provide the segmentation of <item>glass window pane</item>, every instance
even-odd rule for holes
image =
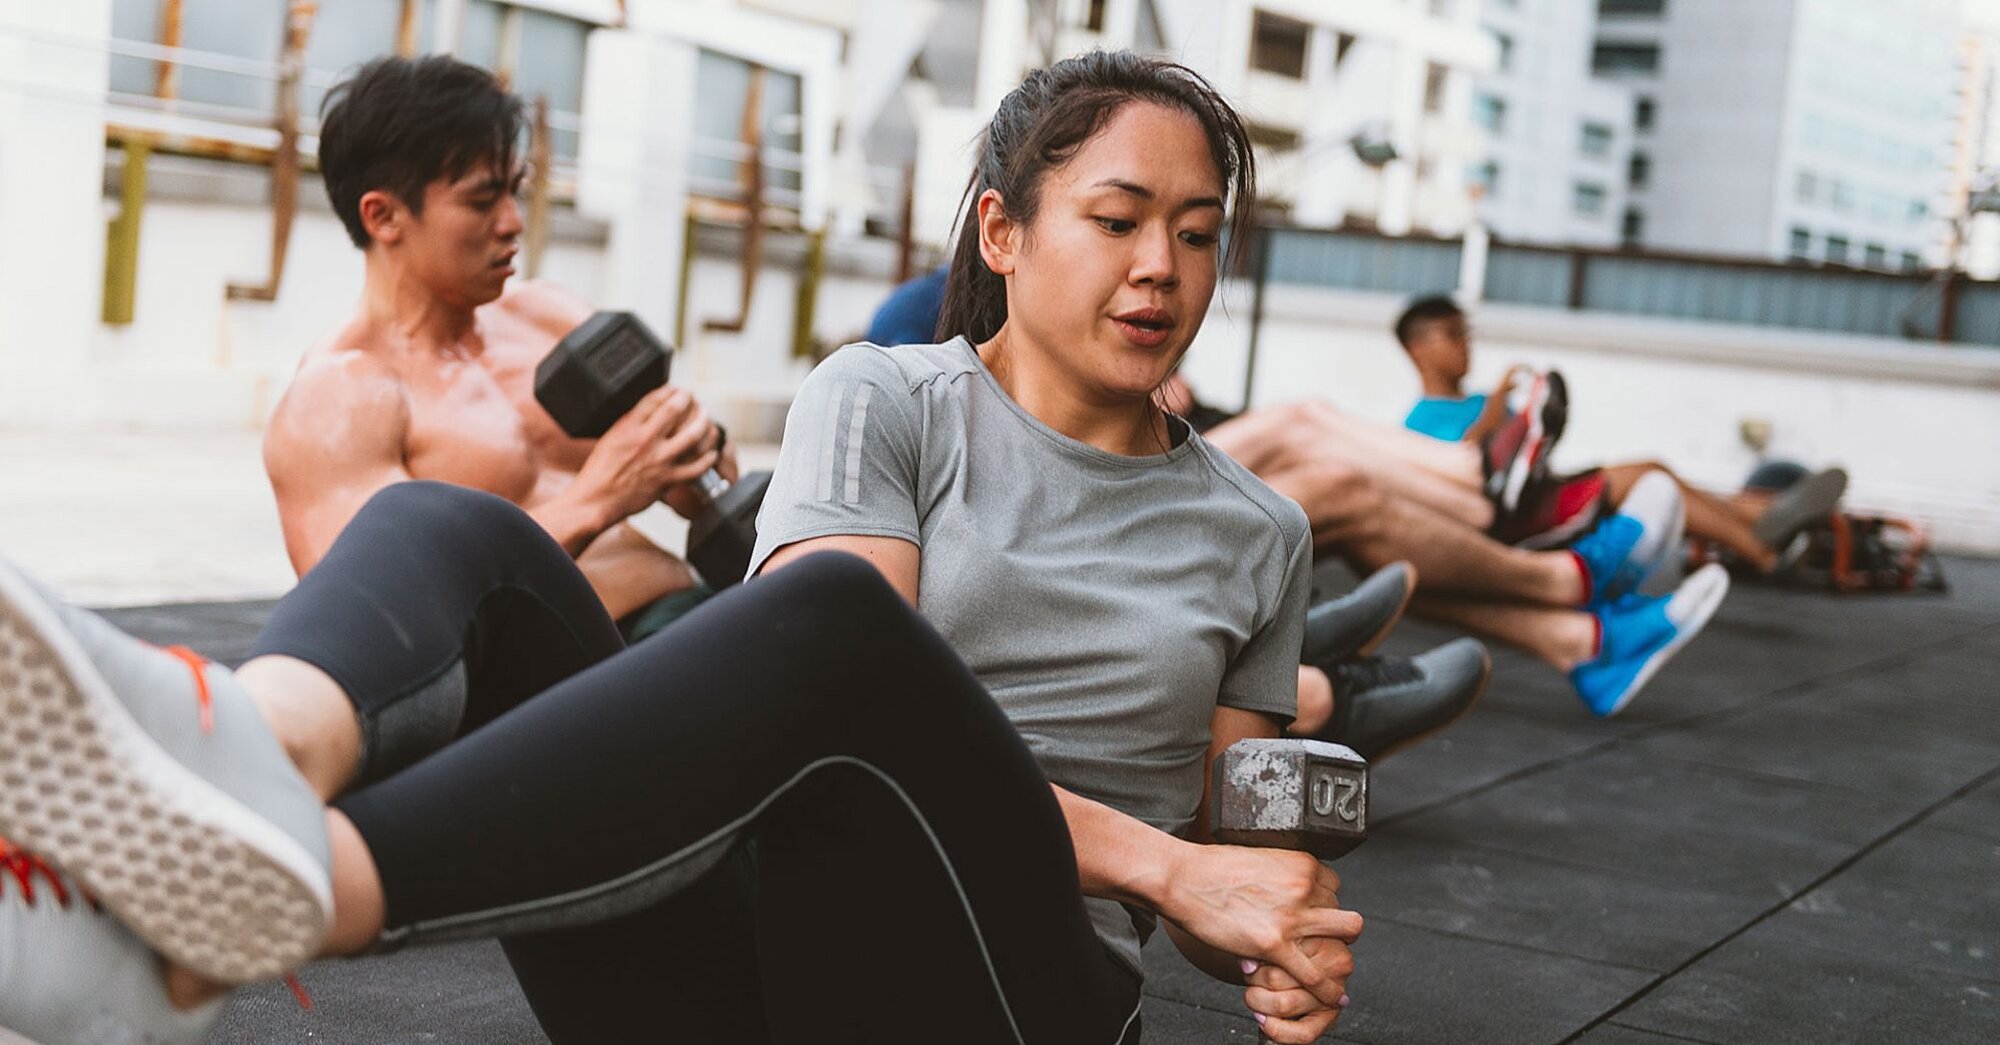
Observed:
[[[501,5],[491,0],[467,0],[462,16],[458,54],[461,59],[488,69],[494,69],[499,59],[499,44],[503,15]]]

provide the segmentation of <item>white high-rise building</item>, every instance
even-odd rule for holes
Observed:
[[[1645,178],[1630,194],[1628,223],[1646,247],[1696,253],[1765,256],[1899,270],[1942,260],[1946,223],[1943,213],[1959,92],[1959,0],[1596,0],[1597,29],[1590,62],[1595,76],[1633,89],[1636,138],[1632,167]]]
[[[1480,189],[1479,217],[1494,235],[1505,241],[1610,247],[1623,239],[1628,185],[1646,179],[1645,160],[1634,162],[1632,90],[1592,78],[1590,63],[1596,23],[1595,8],[1583,0],[1483,0],[1480,23],[1496,42],[1497,60],[1494,70],[1476,77],[1472,115],[1487,137],[1485,151],[1466,176]]]

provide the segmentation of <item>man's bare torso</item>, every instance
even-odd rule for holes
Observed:
[[[574,481],[595,441],[568,437],[534,399],[534,370],[563,334],[589,316],[588,308],[561,290],[529,283],[476,310],[474,329],[459,347],[442,351],[410,349],[359,316],[303,358],[294,386],[329,381],[366,382],[371,396],[400,398],[400,408],[367,412],[387,424],[399,417],[402,467],[411,478],[437,480],[490,492],[529,509],[556,497]],[[622,522],[603,532],[577,559],[613,616],[621,616],[692,582],[686,567]],[[287,534],[295,565],[305,568],[325,550],[299,548],[288,518]],[[311,409],[286,403],[279,409]]]

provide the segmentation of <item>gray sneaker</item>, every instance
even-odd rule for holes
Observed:
[[[0,833],[62,868],[123,924],[170,960],[219,983],[244,983],[284,974],[311,959],[330,926],[332,911],[324,806],[291,763],[255,706],[230,673],[184,650],[159,650],[122,633],[93,614],[68,607],[0,559]]]
[[[1834,466],[1798,480],[1775,497],[1753,525],[1753,532],[1759,542],[1776,551],[1783,551],[1801,531],[1832,513],[1846,489],[1848,477],[1843,469]]]
[[[1332,666],[1359,654],[1372,652],[1387,637],[1401,617],[1413,593],[1416,581],[1415,571],[1408,562],[1398,561],[1378,569],[1347,594],[1312,607],[1307,616],[1300,662],[1330,671]]]
[[[176,1010],[167,1000],[158,954],[88,898],[79,883],[0,838],[0,1044],[79,1045],[102,1043],[131,1043],[147,1045],[199,1045],[225,1009],[221,999],[187,1011]]]
[[[1334,689],[1334,712],[1329,722],[1315,737],[1345,745],[1372,761],[1429,738],[1471,711],[1484,691],[1492,668],[1485,646],[1473,638],[1459,638],[1412,658],[1390,657],[1361,657],[1337,666],[1329,673]]]

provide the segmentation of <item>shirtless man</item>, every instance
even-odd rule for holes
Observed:
[[[522,506],[574,557],[613,617],[622,620],[696,583],[690,568],[624,522],[659,499],[689,517],[702,506],[691,482],[711,466],[733,481],[736,463],[704,411],[687,391],[669,385],[647,396],[598,440],[571,439],[533,398],[534,368],[559,339],[592,312],[581,300],[544,282],[506,287],[524,224],[515,197],[523,174],[513,148],[522,128],[522,104],[485,71],[447,57],[372,62],[327,97],[319,156],[330,200],[366,263],[364,291],[353,316],[325,342],[309,350],[272,420],[263,449],[291,561],[301,575],[319,560],[360,507],[383,486],[410,479],[433,479],[488,491]]]

